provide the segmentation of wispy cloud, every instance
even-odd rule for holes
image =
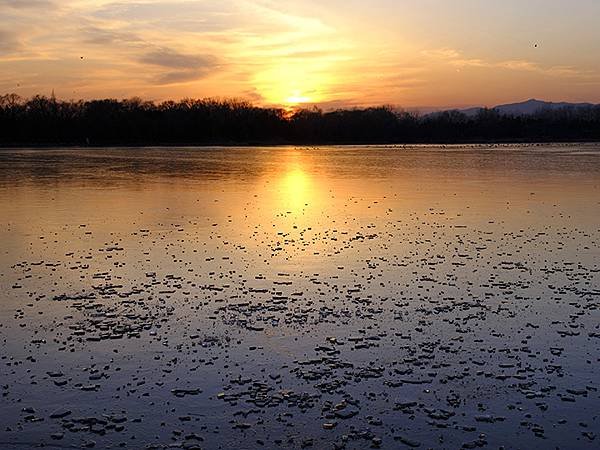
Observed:
[[[572,66],[544,66],[538,63],[532,61],[515,59],[516,60],[507,60],[497,61],[475,58],[465,58],[462,52],[454,49],[446,48],[440,48],[442,49],[426,50],[421,53],[425,56],[440,60],[459,68],[471,67],[480,68],[504,69],[514,71],[535,72],[552,76],[563,77],[576,77],[587,73]]]
[[[162,48],[148,52],[138,59],[141,63],[166,69],[166,71],[159,74],[156,78],[157,84],[169,84],[187,82],[203,78],[214,72],[218,66],[218,59],[212,55],[191,55],[180,53],[171,49]]]
[[[143,41],[137,34],[117,29],[105,28],[93,25],[86,26],[88,27],[81,28],[79,32],[82,38],[84,43],[104,46],[105,45],[125,45],[133,43],[140,43]]]
[[[490,93],[489,83],[508,88],[492,90],[509,94],[552,98],[549,94],[567,89],[574,95],[598,102],[600,66],[590,55],[594,54],[598,33],[588,27],[588,42],[579,52],[565,53],[570,36],[561,41],[562,53],[547,51],[549,43],[534,51],[532,46],[490,42],[487,34],[478,42],[465,43],[463,38],[447,27],[443,33],[429,28],[432,12],[428,9],[421,24],[417,16],[401,21],[408,14],[423,7],[417,2],[410,3],[374,0],[367,6],[358,1],[323,0],[0,0],[0,92],[19,88],[18,93],[24,96],[56,89],[57,94],[127,96],[136,95],[159,99],[192,96],[223,96],[246,97],[265,104],[280,104],[294,98],[310,99],[310,103],[361,105],[384,103],[412,106],[441,103],[476,102]],[[447,4],[439,0],[431,0],[447,10]],[[489,98],[490,103],[509,99]]]
[[[21,44],[15,33],[8,31],[4,30],[0,30],[0,56],[4,56],[12,54],[19,50],[21,48]]]
[[[52,0],[0,0],[0,8],[4,7],[18,9],[44,8],[53,8],[57,6],[56,2]]]

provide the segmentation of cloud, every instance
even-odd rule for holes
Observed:
[[[210,55],[188,55],[180,53],[170,49],[158,49],[160,50],[151,51],[140,58],[140,62],[147,64],[177,69],[200,69],[212,66],[215,64],[215,58]]]
[[[98,45],[121,44],[139,43],[143,41],[136,34],[124,31],[102,28],[94,26],[90,26],[79,31],[85,43]]]
[[[425,56],[433,58],[442,59],[457,59],[461,57],[461,53],[456,50],[449,48],[441,48],[437,49],[433,49],[425,50],[421,53]]]
[[[0,8],[4,7],[8,7],[16,9],[43,8],[53,8],[57,6],[53,0],[0,0]]]
[[[19,79],[24,87],[18,93],[28,95],[58,87],[69,95],[104,96],[145,96],[159,99],[192,96],[242,96],[262,104],[280,104],[297,92],[315,102],[355,105],[387,103],[421,105],[499,102],[497,97],[511,93],[550,97],[555,92],[575,92],[578,86],[594,86],[576,91],[581,96],[597,101],[598,65],[592,57],[595,40],[586,35],[587,43],[579,43],[580,36],[566,37],[560,51],[543,53],[544,48],[523,47],[516,39],[503,39],[500,53],[494,52],[493,41],[469,42],[462,53],[459,39],[444,30],[432,31],[407,18],[388,27],[394,8],[402,9],[400,2],[373,0],[390,7],[374,8],[355,0],[151,0],[0,0],[0,79]],[[507,89],[490,91],[488,77]],[[543,42],[550,50],[550,38],[536,36],[536,42]],[[578,50],[565,55],[563,50],[576,44]]]
[[[201,1],[178,0],[148,2],[144,1],[114,2],[102,5],[89,13],[95,19],[124,22],[131,25],[150,24],[155,28],[191,32],[212,32],[225,31],[240,27],[244,24],[244,16],[237,1],[227,1],[207,0]]]
[[[161,48],[147,53],[140,57],[138,61],[143,64],[154,66],[168,70],[158,75],[156,79],[157,84],[174,84],[192,81],[204,78],[214,72],[218,67],[218,59],[212,55],[193,55],[180,53],[174,50],[166,48]]]
[[[464,58],[462,52],[454,49],[444,48],[439,49],[422,51],[423,55],[434,59],[441,60],[458,68],[470,67],[503,69],[515,71],[528,72],[534,72],[551,76],[560,77],[571,77],[584,76],[585,73],[570,66],[556,66],[544,67],[537,63],[527,60],[515,60],[493,61],[483,59],[471,58]]]
[[[0,30],[0,56],[11,54],[17,51],[21,48],[21,44],[14,33],[4,30]]]
[[[184,70],[186,71],[175,71],[162,74],[158,75],[155,80],[156,84],[161,85],[177,84],[181,83],[185,83],[197,80],[203,78],[208,75],[208,71]]]

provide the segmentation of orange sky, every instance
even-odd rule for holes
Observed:
[[[188,97],[241,97],[262,105],[318,104],[327,107],[385,104],[414,108],[492,105],[535,97],[550,100],[600,102],[600,28],[596,23],[600,15],[600,3],[596,0],[419,0],[326,0],[0,0],[0,93],[14,92],[23,96],[54,91],[60,98],[125,97],[138,96],[154,100]]]

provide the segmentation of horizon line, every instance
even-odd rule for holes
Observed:
[[[278,109],[291,112],[317,108],[325,112],[347,110],[355,110],[386,107],[394,110],[412,113],[431,113],[448,111],[478,109],[493,109],[504,106],[524,104],[530,102],[539,102],[551,104],[569,104],[573,105],[584,104],[595,106],[600,104],[590,100],[579,101],[557,100],[549,100],[532,97],[522,100],[508,101],[496,104],[471,104],[439,106],[420,106],[408,107],[397,104],[381,102],[377,103],[361,103],[325,102],[299,102],[295,104],[262,103],[243,96],[188,96],[176,98],[160,99],[145,98],[139,95],[134,95],[127,97],[108,96],[71,98],[55,95],[54,88],[49,95],[39,93],[28,96],[24,96],[14,92],[0,94],[0,98],[14,96],[25,101],[38,97],[52,99],[64,102],[88,102],[108,100],[115,100],[120,102],[130,100],[139,100],[143,102],[148,102],[158,105],[169,102],[182,102],[186,100],[247,103],[253,107],[268,109]]]

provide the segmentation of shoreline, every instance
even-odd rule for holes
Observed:
[[[90,149],[97,148],[168,148],[172,147],[181,148],[226,148],[263,147],[269,148],[294,146],[299,147],[378,147],[405,148],[425,146],[439,146],[443,147],[450,146],[471,146],[475,147],[496,146],[523,146],[558,145],[593,145],[600,144],[600,140],[546,140],[521,141],[517,140],[499,140],[497,141],[461,141],[457,142],[443,141],[403,142],[342,142],[321,142],[313,143],[291,142],[264,142],[226,143],[222,142],[206,143],[107,143],[89,144],[67,143],[46,143],[42,144],[36,143],[0,143],[0,150],[13,149],[35,149],[64,148]]]

